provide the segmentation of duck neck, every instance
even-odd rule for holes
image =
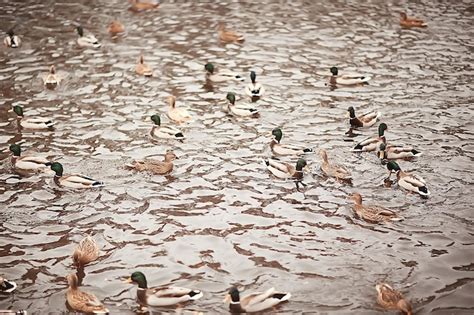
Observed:
[[[337,76],[333,75],[330,77],[330,79],[329,83],[332,85],[336,85],[337,82],[336,81]]]

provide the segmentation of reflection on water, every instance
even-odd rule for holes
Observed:
[[[74,270],[70,256],[75,246],[86,234],[94,235],[102,249],[99,261],[85,268],[84,289],[97,295],[114,313],[131,314],[136,307],[135,289],[120,281],[137,269],[146,274],[150,285],[170,284],[201,289],[205,298],[184,307],[189,310],[225,313],[222,296],[233,283],[251,291],[273,286],[292,293],[293,299],[280,309],[285,312],[354,313],[374,314],[382,312],[375,304],[375,282],[387,281],[402,289],[420,314],[473,313],[472,268],[472,168],[473,148],[470,33],[472,23],[467,2],[451,4],[426,1],[404,5],[375,0],[367,3],[338,1],[315,4],[308,2],[190,2],[163,3],[157,11],[135,13],[127,10],[128,2],[3,2],[0,11],[2,31],[14,25],[24,44],[20,50],[0,49],[0,103],[1,187],[0,272],[19,284],[16,294],[0,297],[0,308],[33,309],[36,313],[65,312],[66,275]],[[387,173],[374,154],[350,154],[351,142],[376,133],[376,128],[354,132],[361,135],[352,139],[344,135],[348,128],[345,113],[350,105],[360,112],[376,108],[383,113],[388,141],[413,145],[425,154],[415,162],[400,162],[405,170],[415,170],[427,180],[433,195],[428,200],[382,184]],[[271,178],[262,162],[269,154],[269,132],[276,126],[283,127],[286,143],[297,142],[327,149],[333,161],[346,165],[353,172],[352,186],[324,177],[319,170],[320,160],[317,154],[307,156],[313,174],[306,174],[304,194],[296,191],[294,183]],[[81,192],[55,187],[51,174],[20,176],[11,169],[8,144],[21,142],[24,152],[38,152],[62,163],[66,173],[79,172],[106,182],[106,188]],[[246,102],[244,81],[206,85],[203,65],[209,61],[247,76],[253,69],[267,94],[256,103],[261,115],[256,119],[231,118],[222,108],[227,91],[236,92],[238,104]],[[180,127],[188,139],[152,142],[148,136],[151,126],[150,116],[158,112],[166,125],[167,96],[172,94],[189,110],[195,121]],[[384,225],[372,225],[354,217],[347,197],[354,192],[400,213],[406,221]],[[127,170],[124,164],[147,157],[160,159],[169,148],[178,155],[172,175],[166,177]],[[335,65],[345,70],[361,72],[374,78],[364,87],[330,89],[321,73]],[[27,116],[51,117],[56,123],[55,131],[18,131],[14,113],[8,111],[13,105],[22,105]],[[220,44],[216,27],[224,18],[229,27],[245,35],[245,44]],[[101,49],[77,48],[75,26],[80,23],[103,43]],[[430,22],[427,29],[400,29],[397,18],[403,9]],[[45,89],[42,78],[54,64],[63,80],[55,90]],[[134,70],[141,53],[154,71],[151,78],[139,77]],[[106,28],[115,17],[127,28],[124,34],[111,39]]]

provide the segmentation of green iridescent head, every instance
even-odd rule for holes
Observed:
[[[208,73],[213,74],[214,70],[214,65],[212,63],[208,63],[205,65],[205,69]]]
[[[63,174],[63,167],[60,163],[56,162],[52,162],[50,167],[56,174],[54,175],[61,177]]]
[[[21,154],[21,149],[20,145],[16,144],[11,144],[9,148],[10,150],[13,154],[15,156],[19,157]]]
[[[231,92],[228,92],[226,98],[231,104],[235,104],[235,93]]]
[[[151,116],[151,120],[153,121],[155,125],[160,126],[161,122],[160,116],[157,114],[155,114]]]
[[[272,130],[272,134],[277,142],[279,143],[281,141],[282,137],[282,130],[280,128],[276,128]]]

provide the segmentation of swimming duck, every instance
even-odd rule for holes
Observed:
[[[272,134],[274,137],[271,143],[270,142],[270,147],[273,153],[277,155],[302,155],[308,153],[312,153],[313,149],[300,146],[284,144],[281,144],[280,142],[282,138],[282,131],[280,128],[276,128],[272,130]]]
[[[244,79],[238,74],[230,70],[226,69],[222,69],[218,70],[212,63],[208,63],[205,65],[206,75],[206,79],[213,82],[221,82],[229,80],[244,81]]]
[[[125,31],[125,29],[123,25],[120,21],[116,20],[114,20],[109,24],[108,28],[108,32],[113,36],[114,36]]]
[[[95,240],[91,236],[87,236],[81,240],[75,249],[72,256],[75,266],[82,267],[96,260],[99,256],[99,247]]]
[[[24,118],[23,109],[21,106],[17,105],[13,106],[13,110],[17,115],[17,119],[19,122],[20,126],[26,129],[50,129],[54,126],[54,122],[47,118],[38,117],[32,118]]]
[[[401,169],[397,163],[393,161],[387,162],[387,168],[389,171],[389,175],[387,179],[388,180],[390,179],[392,172],[396,173],[398,185],[410,191],[415,192],[419,194],[424,197],[430,196],[430,193],[423,178],[416,174],[411,173],[407,173],[401,170]]]
[[[170,174],[173,169],[173,160],[178,159],[172,150],[168,150],[165,155],[164,161],[160,161],[151,159],[141,160],[136,160],[131,164],[125,165],[129,168],[134,169],[138,171],[147,171],[155,174],[162,175]]]
[[[363,140],[356,144],[356,145],[352,150],[352,151],[357,152],[369,152],[374,151],[378,149],[381,143],[385,143],[386,141],[384,133],[387,129],[388,128],[386,124],[385,123],[381,123],[378,128],[378,136],[376,137],[370,137]]]
[[[293,179],[296,184],[297,190],[299,190],[299,184],[306,186],[302,181],[304,176],[303,169],[307,166],[307,162],[303,158],[298,159],[295,166],[290,165],[289,163],[283,162],[278,159],[270,158],[265,161],[267,168],[272,174],[278,178],[283,179]]]
[[[50,71],[48,75],[43,78],[44,84],[47,88],[55,88],[58,84],[59,86],[60,78],[57,76],[55,67],[53,64],[50,68]]]
[[[74,274],[69,274],[67,277],[69,287],[68,288],[66,294],[66,300],[70,307],[77,311],[92,314],[108,314],[109,312],[107,308],[102,304],[96,296],[90,293],[82,291],[78,289],[78,277]]]
[[[253,99],[257,99],[263,96],[265,91],[265,89],[260,83],[256,82],[256,73],[252,70],[250,74],[251,82],[245,88],[245,93],[250,97]]]
[[[100,48],[101,46],[96,37],[92,34],[84,35],[84,31],[82,27],[83,26],[77,26],[76,29],[79,36],[77,40],[78,45],[82,47],[87,47]]]
[[[33,156],[21,156],[21,149],[20,145],[16,144],[12,144],[9,148],[13,154],[12,159],[12,163],[16,169],[28,171],[44,171],[47,167],[51,165],[51,162],[47,159],[43,157]]]
[[[245,40],[243,36],[233,31],[226,29],[224,24],[220,23],[218,27],[219,38],[222,42],[229,43],[243,43]]]
[[[355,115],[355,110],[351,105],[348,109],[349,119],[349,123],[351,127],[357,128],[361,127],[365,128],[373,126],[377,121],[381,114],[378,112],[371,112],[358,116]]]
[[[353,211],[361,218],[369,222],[376,223],[390,221],[399,221],[404,219],[399,217],[396,213],[390,210],[377,206],[366,206],[362,205],[362,197],[359,193],[355,193],[351,196],[354,201]]]
[[[153,71],[148,65],[144,63],[144,60],[143,55],[141,55],[138,63],[136,66],[136,72],[137,74],[142,75],[146,77],[151,77],[153,73]]]
[[[130,2],[132,6],[131,9],[134,11],[140,11],[153,9],[158,7],[160,3],[156,0],[129,0],[129,4]]]
[[[229,92],[225,98],[229,101],[227,105],[227,109],[229,113],[235,116],[244,117],[250,117],[248,116],[257,117],[258,115],[258,110],[254,108],[249,107],[237,106],[235,104],[235,94],[231,92]]]
[[[339,180],[351,180],[352,178],[351,172],[344,167],[344,166],[337,164],[330,164],[328,161],[327,151],[323,149],[320,150],[320,155],[322,160],[321,169],[326,176],[333,177],[334,177]]]
[[[14,291],[17,287],[17,285],[15,282],[7,280],[0,276],[0,292],[3,293],[10,293]]]
[[[141,272],[138,271],[133,273],[126,281],[128,283],[134,283],[138,285],[137,298],[140,304],[146,306],[169,306],[190,301],[197,300],[203,296],[203,294],[200,290],[196,290],[179,287],[168,287],[168,286],[148,288],[145,275]]]
[[[356,85],[366,84],[371,78],[366,76],[356,74],[352,75],[338,75],[339,71],[337,67],[331,67],[329,71],[333,74],[330,78],[329,84],[334,86],[337,85],[353,86]]]
[[[150,132],[150,136],[154,139],[160,138],[165,139],[171,139],[184,140],[185,138],[184,134],[178,129],[174,127],[170,126],[161,126],[161,120],[159,115],[157,114],[156,114],[151,116],[151,120],[155,123],[154,124]]]
[[[283,302],[287,301],[291,298],[291,294],[287,292],[276,292],[274,288],[271,288],[264,292],[259,292],[248,295],[240,299],[240,293],[237,288],[233,287],[229,291],[226,295],[224,302],[229,303],[229,308],[232,313],[247,313],[260,312],[273,307]]]
[[[392,146],[393,145],[387,146],[383,141],[379,146],[377,154],[382,161],[400,159],[409,160],[418,157],[422,155],[422,153],[416,150],[412,147]]]
[[[4,43],[7,47],[14,48],[19,48],[21,44],[21,39],[16,35],[14,33],[13,29],[10,29],[7,33],[7,37],[5,37],[4,42]]]
[[[394,309],[399,310],[403,312],[408,315],[412,315],[412,308],[409,302],[404,299],[401,293],[393,289],[392,287],[385,283],[381,283],[376,285],[376,290],[378,294],[377,300],[380,305],[386,309]]]
[[[104,183],[93,179],[84,175],[80,174],[63,175],[63,166],[57,162],[53,162],[50,167],[55,173],[54,180],[57,185],[72,188],[93,188],[100,187],[104,186]]]
[[[405,12],[400,12],[400,25],[404,27],[427,27],[427,23],[420,19],[410,17],[409,18]]]
[[[168,97],[169,107],[168,112],[167,114],[169,118],[179,124],[192,121],[192,117],[188,112],[186,109],[180,108],[176,108],[176,97],[172,95]]]

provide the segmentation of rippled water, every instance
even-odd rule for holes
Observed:
[[[214,313],[228,312],[221,299],[230,285],[239,284],[249,292],[274,286],[292,292],[292,300],[278,309],[283,313],[382,314],[375,301],[375,282],[386,281],[401,289],[419,314],[470,314],[474,312],[474,254],[472,198],[473,158],[473,7],[470,1],[444,2],[326,1],[316,5],[312,1],[246,2],[217,3],[193,1],[166,2],[153,12],[132,13],[126,1],[24,2],[1,1],[0,26],[5,31],[14,24],[25,45],[20,50],[0,49],[0,106],[1,186],[0,273],[19,284],[16,294],[0,297],[0,308],[26,308],[36,314],[68,312],[65,303],[66,275],[74,270],[70,256],[78,241],[88,233],[98,240],[102,251],[99,260],[86,268],[85,289],[95,293],[113,313],[132,314],[136,310],[135,289],[120,280],[138,269],[146,274],[150,285],[171,284],[202,289],[206,295],[199,301],[186,305],[184,309]],[[355,155],[348,151],[353,144],[342,137],[347,129],[346,108],[351,105],[359,111],[379,108],[388,127],[388,141],[413,145],[425,154],[416,162],[400,162],[403,169],[415,170],[428,181],[432,195],[427,201],[394,187],[383,187],[383,178],[388,174],[373,154]],[[297,193],[294,183],[277,180],[268,174],[261,160],[269,155],[269,133],[276,125],[283,128],[285,143],[296,141],[327,149],[331,158],[346,165],[355,175],[351,186],[320,176],[318,155],[308,156],[313,172],[305,176],[306,190]],[[205,85],[203,66],[208,60],[246,75],[253,69],[267,89],[267,96],[256,104],[262,115],[256,119],[233,119],[221,111],[226,92],[235,91],[242,104],[244,83]],[[50,174],[18,176],[11,167],[8,144],[21,141],[24,153],[40,152],[64,164],[66,173],[79,172],[106,181],[106,188],[82,192],[56,187]],[[183,143],[170,141],[151,142],[147,135],[151,127],[150,114],[160,113],[166,124],[166,95],[175,94],[179,104],[186,104],[196,119],[183,129],[188,138]],[[347,196],[359,191],[368,203],[378,203],[397,211],[407,219],[403,222],[377,226],[354,218]],[[126,170],[123,165],[135,158],[160,157],[171,148],[180,157],[171,176],[164,177]],[[369,86],[330,90],[320,74],[334,65],[373,76]],[[51,116],[58,124],[53,132],[18,131],[11,105],[24,105],[25,115]],[[219,44],[216,30],[219,20],[247,36],[244,45]],[[74,26],[78,21],[104,44],[99,50],[77,48]],[[427,29],[400,29],[397,12],[403,10],[427,20]],[[56,90],[45,90],[40,77],[54,64],[65,79]],[[141,52],[154,70],[154,78],[138,78],[133,69]],[[105,28],[115,16],[126,26],[127,33],[113,40]],[[363,134],[375,134],[374,127]]]

